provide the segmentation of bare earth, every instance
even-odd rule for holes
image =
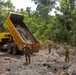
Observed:
[[[15,55],[9,54],[6,52],[0,52],[0,75],[76,75],[76,49],[70,49],[70,60],[69,62],[65,62],[64,59],[65,59],[64,54],[64,50],[61,46],[60,48],[56,50],[57,49],[52,49],[52,50],[51,54],[48,54],[48,49],[44,49],[39,51],[39,52],[32,55],[31,56],[31,64],[27,65],[25,63],[25,56],[23,55]]]

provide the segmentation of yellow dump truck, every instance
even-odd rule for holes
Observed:
[[[31,32],[23,21],[24,17],[22,14],[14,13],[15,12],[10,12],[6,21],[6,24],[9,31],[15,43],[10,43],[8,48],[8,52],[11,53],[15,54],[19,51],[21,51],[22,53],[24,45],[26,45],[27,41],[28,43],[31,47],[32,48],[32,52],[39,52],[39,46],[40,44],[35,38]]]
[[[6,32],[2,32],[1,34],[0,32],[0,51],[3,50],[8,49],[8,43],[11,42],[12,42],[12,38],[10,34],[11,33]]]

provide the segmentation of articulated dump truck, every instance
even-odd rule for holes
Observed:
[[[11,41],[8,47],[8,52],[11,53],[15,54],[19,51],[22,52],[23,50],[24,45],[26,45],[27,41],[29,45],[32,49],[32,52],[39,52],[39,46],[40,44],[35,38],[26,25],[23,21],[24,17],[22,14],[14,13],[15,12],[10,12],[6,21],[6,24],[9,31],[14,41],[14,43],[12,42],[11,44]]]

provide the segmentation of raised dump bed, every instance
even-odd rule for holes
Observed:
[[[35,38],[26,25],[23,21],[24,17],[22,14],[21,14],[10,12],[6,22],[7,27],[9,31],[13,38],[13,39],[17,46],[20,51],[22,51],[23,45],[24,47],[24,41],[26,45],[26,42],[28,42],[32,49],[32,52],[38,52],[39,50],[39,46],[40,44]]]

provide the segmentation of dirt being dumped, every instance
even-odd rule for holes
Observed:
[[[22,55],[15,55],[9,54],[6,52],[0,52],[0,75],[76,75],[76,53],[75,49],[70,49],[70,60],[69,62],[65,62],[64,59],[64,50],[61,48],[57,49],[56,51],[56,49],[52,49],[52,51],[49,55],[48,53],[48,49],[44,49],[39,51],[39,52],[32,55],[31,56],[31,63],[27,65],[25,63],[25,57],[22,53]]]

